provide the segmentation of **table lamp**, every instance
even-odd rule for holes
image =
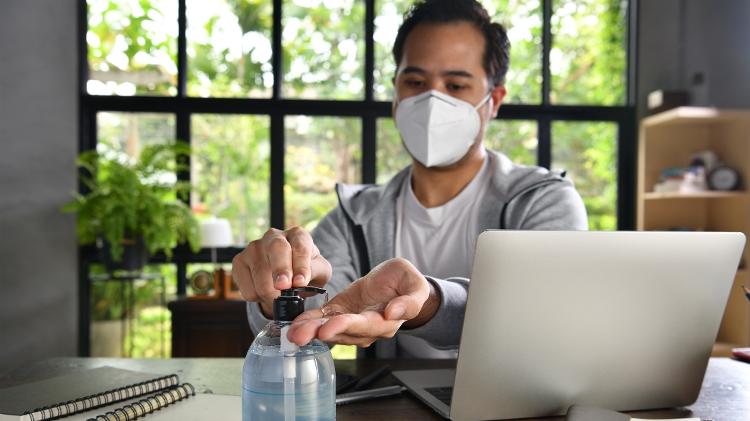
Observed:
[[[232,236],[231,227],[228,220],[221,218],[212,217],[201,221],[201,245],[202,247],[211,249],[211,260],[215,267],[217,262],[216,248],[232,246]]]
[[[228,220],[221,218],[212,217],[201,221],[200,225],[201,229],[201,246],[205,248],[210,248],[211,252],[211,261],[214,267],[213,275],[215,294],[215,298],[224,298],[226,295],[226,275],[224,269],[219,266],[217,262],[217,248],[222,247],[228,247],[232,245],[232,236],[231,227]]]

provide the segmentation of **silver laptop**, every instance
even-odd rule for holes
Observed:
[[[573,404],[597,406],[620,411],[675,407],[695,402],[746,240],[742,233],[694,232],[590,232],[486,231],[478,239],[456,370],[428,370],[398,371],[393,374],[419,398],[447,418],[458,420],[504,419],[561,415]]]

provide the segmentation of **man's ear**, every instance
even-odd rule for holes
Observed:
[[[396,116],[395,116],[397,104],[396,80],[396,78],[394,75],[391,80],[392,84],[393,92],[392,104],[391,115],[394,121]]]
[[[492,108],[491,112],[492,112],[491,116],[492,118],[496,117],[499,109],[502,103],[507,92],[504,85],[498,85],[490,92],[492,101]]]

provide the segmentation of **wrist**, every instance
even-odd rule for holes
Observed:
[[[429,288],[429,294],[418,315],[414,318],[405,322],[403,326],[405,328],[415,328],[423,325],[431,320],[436,314],[441,302],[440,294],[434,284],[429,279],[425,277],[425,281]]]

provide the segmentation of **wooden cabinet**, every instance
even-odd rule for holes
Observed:
[[[246,302],[237,300],[203,299],[190,300],[186,299],[180,299],[167,304],[172,314],[172,357],[244,357],[253,339],[249,326],[246,311]]]
[[[658,230],[681,229],[716,231],[739,231],[745,233],[750,242],[750,125],[750,111],[726,110],[692,107],[680,107],[644,119],[640,125],[638,170],[637,229],[642,230]],[[654,188],[664,168],[688,166],[694,154],[707,150],[714,151],[723,163],[739,172],[742,180],[741,191],[723,192],[707,192],[686,194],[674,193],[655,193]],[[717,340],[717,349],[726,349],[732,346],[750,346],[750,306],[741,290],[741,286],[748,283],[748,273],[744,268],[750,256],[746,245]]]

